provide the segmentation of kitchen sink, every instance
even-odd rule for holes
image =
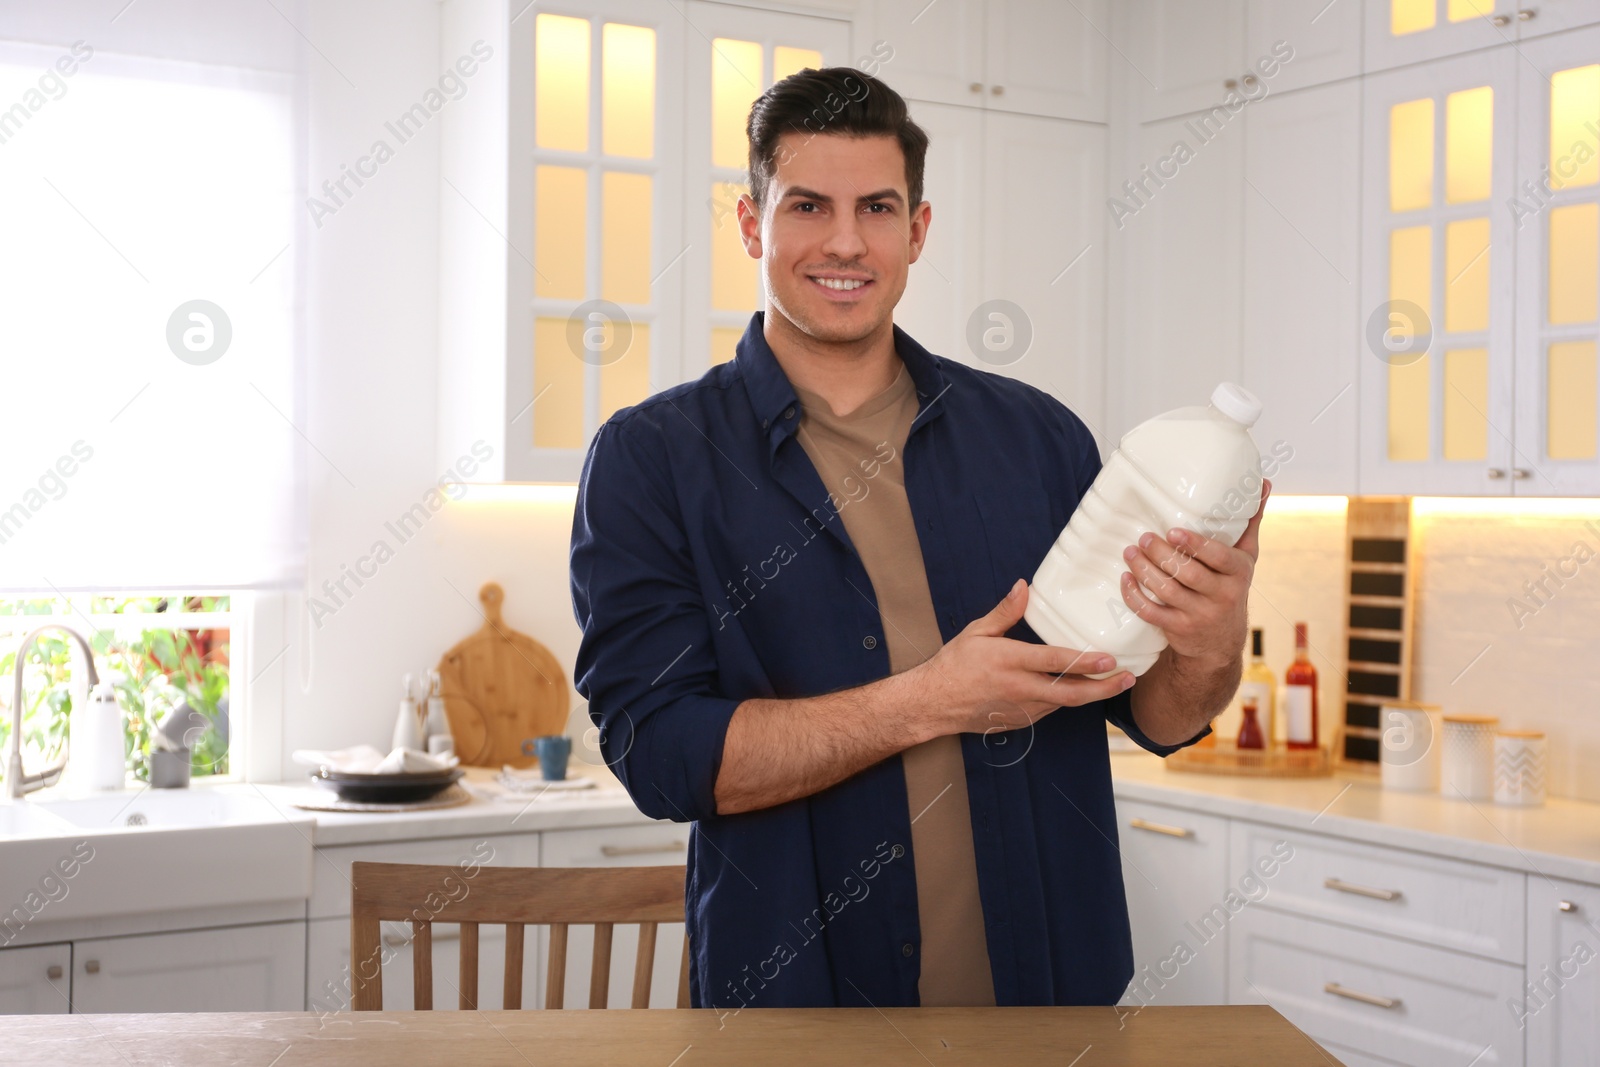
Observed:
[[[182,911],[308,899],[311,890],[313,817],[309,813],[280,810],[249,785],[232,784],[171,791],[144,790],[54,797],[49,791],[0,807],[0,867],[21,891],[51,877],[66,884],[65,894],[54,891],[40,921],[139,913]]]
[[[73,826],[37,805],[22,801],[0,804],[0,838],[46,836],[58,836],[72,831]]]
[[[230,826],[254,823],[283,823],[283,818],[270,803],[258,795],[224,793],[214,787],[196,790],[144,791],[132,794],[117,793],[54,801],[36,801],[36,806],[80,829],[163,828]]]

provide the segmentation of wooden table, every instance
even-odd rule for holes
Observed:
[[[952,1065],[1086,1067],[1342,1067],[1339,1063],[1269,1006],[1149,1007],[1139,1010],[1103,1007],[755,1009],[723,1013],[711,1009],[681,1010],[466,1012],[257,1013],[0,1016],[0,1063],[49,1067],[337,1067],[351,1065],[469,1067],[544,1067],[549,1064],[647,1065],[651,1067],[774,1067],[785,1064],[861,1067]]]

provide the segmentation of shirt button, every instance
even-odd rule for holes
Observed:
[[[902,955],[906,957],[912,956],[914,952],[914,946],[909,942],[902,945]]]
[[[761,424],[762,429],[764,430],[768,428],[770,420],[764,419]]]
[[[791,407],[786,410],[784,414],[784,418],[788,419],[792,419],[794,415],[794,409],[795,408]]]
[[[877,644],[876,636],[868,635],[863,638],[863,647],[869,650],[874,649]]]
[[[892,858],[899,858],[903,856],[905,852],[903,845],[899,844],[892,845],[891,854]]]

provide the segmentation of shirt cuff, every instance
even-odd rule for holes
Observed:
[[[1192,745],[1213,732],[1209,723],[1191,738],[1178,744],[1164,745],[1153,741],[1138,727],[1133,715],[1131,705],[1131,689],[1107,700],[1106,718],[1121,729],[1142,748],[1161,757],[1165,757],[1181,749]]]

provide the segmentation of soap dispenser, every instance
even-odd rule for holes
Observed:
[[[125,788],[127,782],[125,736],[122,713],[112,683],[99,680],[81,711],[72,713],[73,736],[71,746],[72,761],[79,769],[78,781],[88,790],[117,790]]]

